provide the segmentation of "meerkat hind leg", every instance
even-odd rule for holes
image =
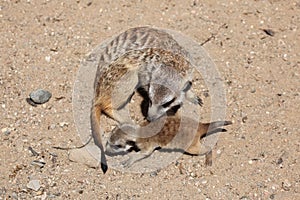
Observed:
[[[213,163],[212,158],[212,150],[210,151],[205,154],[205,165],[208,166],[212,166],[212,161]]]

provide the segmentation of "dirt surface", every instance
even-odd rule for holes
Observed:
[[[0,161],[0,199],[245,199],[300,199],[300,124],[299,120],[300,56],[299,32],[300,18],[300,1],[294,1],[163,1],[96,1],[12,0],[1,0],[0,5],[0,19],[1,23],[0,46],[1,71],[0,76],[1,105],[0,138],[1,142]],[[72,92],[74,81],[82,59],[104,40],[131,27],[146,25],[176,30],[202,44],[218,68],[226,88],[227,106],[227,120],[232,120],[234,125],[226,127],[228,132],[220,135],[218,143],[214,149],[213,166],[205,167],[203,157],[184,155],[179,159],[156,173],[135,174],[122,172],[111,169],[104,175],[99,169],[92,168],[93,163],[79,163],[70,161],[67,151],[51,148],[55,146],[74,147],[83,144],[78,136],[73,118],[72,105]],[[39,88],[46,89],[52,93],[51,101],[36,107],[29,105],[26,100],[30,93]]]

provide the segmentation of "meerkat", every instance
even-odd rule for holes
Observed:
[[[181,120],[179,116],[168,116],[163,127],[157,134],[147,138],[139,137],[141,131],[143,131],[142,127],[135,128],[135,127],[129,124],[122,124],[121,126],[114,128],[110,135],[106,144],[106,154],[116,154],[129,152],[134,151],[138,153],[133,155],[129,159],[122,163],[124,167],[129,167],[135,163],[151,155],[155,149],[160,148],[164,148],[174,139],[180,128],[180,124]],[[200,139],[205,136],[213,133],[220,132],[225,132],[226,130],[219,127],[232,124],[232,121],[219,121],[208,123],[199,123],[198,128],[195,134],[194,134],[192,129],[193,125],[189,126],[189,123],[196,123],[188,120],[188,124],[185,124],[185,133],[178,138],[177,137],[178,142],[188,144],[187,149],[181,149],[181,152],[186,153],[192,155],[201,155],[206,154],[206,164],[211,166],[212,162],[212,151],[202,151],[201,146]],[[192,139],[187,143],[186,138]],[[178,145],[182,148],[185,145]],[[187,133],[192,135],[188,136]]]
[[[100,118],[103,113],[119,123],[125,123],[123,116],[118,115],[118,111],[126,106],[137,89],[140,88],[145,91],[144,96],[148,103],[147,119],[152,122],[175,108],[177,109],[182,103],[185,98],[196,104],[202,105],[201,99],[193,94],[190,89],[192,84],[192,79],[193,71],[187,58],[188,54],[173,38],[172,36],[161,30],[148,27],[140,27],[127,30],[114,38],[106,48],[100,58],[94,85],[94,97],[91,112],[91,120],[92,134],[95,144],[101,149],[101,167],[105,174],[107,168],[106,159],[103,150],[100,131]],[[116,95],[113,94],[117,91]]]

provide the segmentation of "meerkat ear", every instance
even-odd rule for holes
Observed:
[[[192,86],[192,82],[191,81],[187,81],[184,85],[182,89],[183,92],[188,92],[186,91],[190,90],[191,86]]]

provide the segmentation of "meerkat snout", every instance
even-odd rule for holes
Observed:
[[[202,105],[202,100],[198,97],[193,94],[190,90],[192,85],[192,81],[188,81],[184,83],[179,92],[175,93],[172,89],[160,84],[150,84],[149,91],[149,104],[147,116],[147,120],[150,121],[154,121],[161,117],[165,115],[173,115],[182,105],[185,98],[186,98],[190,101],[196,104]]]
[[[162,85],[155,84],[151,84],[149,90],[149,104],[147,116],[147,120],[149,121],[153,121],[157,119],[166,114],[168,110],[172,107],[176,99],[176,95],[173,91]]]
[[[128,124],[124,124],[119,127],[116,127],[112,130],[111,137],[110,136],[106,144],[105,154],[106,153],[107,154],[114,155],[115,154],[128,152],[132,150],[136,150],[135,147],[136,147],[135,142],[135,137],[136,128],[132,125]]]

